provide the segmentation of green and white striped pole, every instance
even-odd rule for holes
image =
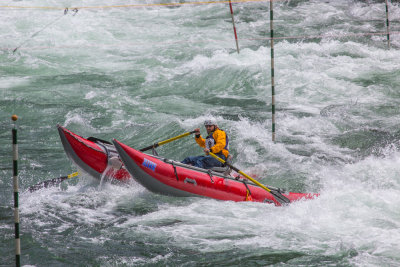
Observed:
[[[17,134],[17,130],[14,123],[14,128],[12,129],[13,151],[13,177],[14,199],[14,211],[15,233],[15,244],[16,266],[20,267],[20,254],[21,256],[20,249],[20,242],[19,221],[20,223],[19,214],[19,200],[18,177],[18,155]],[[12,115],[12,119],[15,123],[18,119],[17,115]]]
[[[386,6],[386,20],[387,32],[387,36],[388,48],[390,48],[390,40],[389,25],[389,17],[388,4],[388,0],[385,0]]]
[[[272,105],[272,140],[274,143],[275,139],[275,91],[274,72],[274,42],[273,23],[273,0],[270,0],[270,33],[271,53],[271,79]]]

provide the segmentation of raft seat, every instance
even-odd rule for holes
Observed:
[[[223,173],[225,175],[229,175],[231,172],[232,170],[233,169],[226,164],[223,164],[225,165],[221,167],[215,167],[211,168],[211,172],[212,171],[220,173]],[[226,158],[226,163],[227,163],[231,164],[233,157],[231,154],[229,154],[227,160]]]

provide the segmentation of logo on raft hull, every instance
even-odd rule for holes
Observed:
[[[143,164],[142,162],[142,166],[143,166],[153,171],[155,171],[155,169],[157,166],[157,164],[147,159],[144,159]]]

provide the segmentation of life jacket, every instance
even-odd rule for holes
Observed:
[[[228,136],[225,131],[222,130],[217,127],[216,127],[215,131],[214,131],[208,135],[205,140],[202,136],[195,138],[197,143],[201,146],[201,147],[210,149],[210,151],[216,154],[220,154],[221,153],[227,158],[229,154],[229,140]]]

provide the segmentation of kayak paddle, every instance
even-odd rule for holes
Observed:
[[[41,182],[35,185],[29,187],[28,190],[31,192],[33,192],[43,188],[46,188],[58,185],[59,184],[65,180],[79,175],[78,171],[68,175],[56,178],[55,178]]]
[[[286,197],[280,193],[274,190],[269,189],[269,188],[262,184],[257,181],[248,175],[244,173],[235,167],[225,161],[213,153],[211,152],[209,152],[209,156],[210,155],[222,163],[225,164],[231,168],[235,171],[242,175],[260,187],[264,189],[268,192],[271,193],[280,204],[289,204],[290,202],[290,200]]]

